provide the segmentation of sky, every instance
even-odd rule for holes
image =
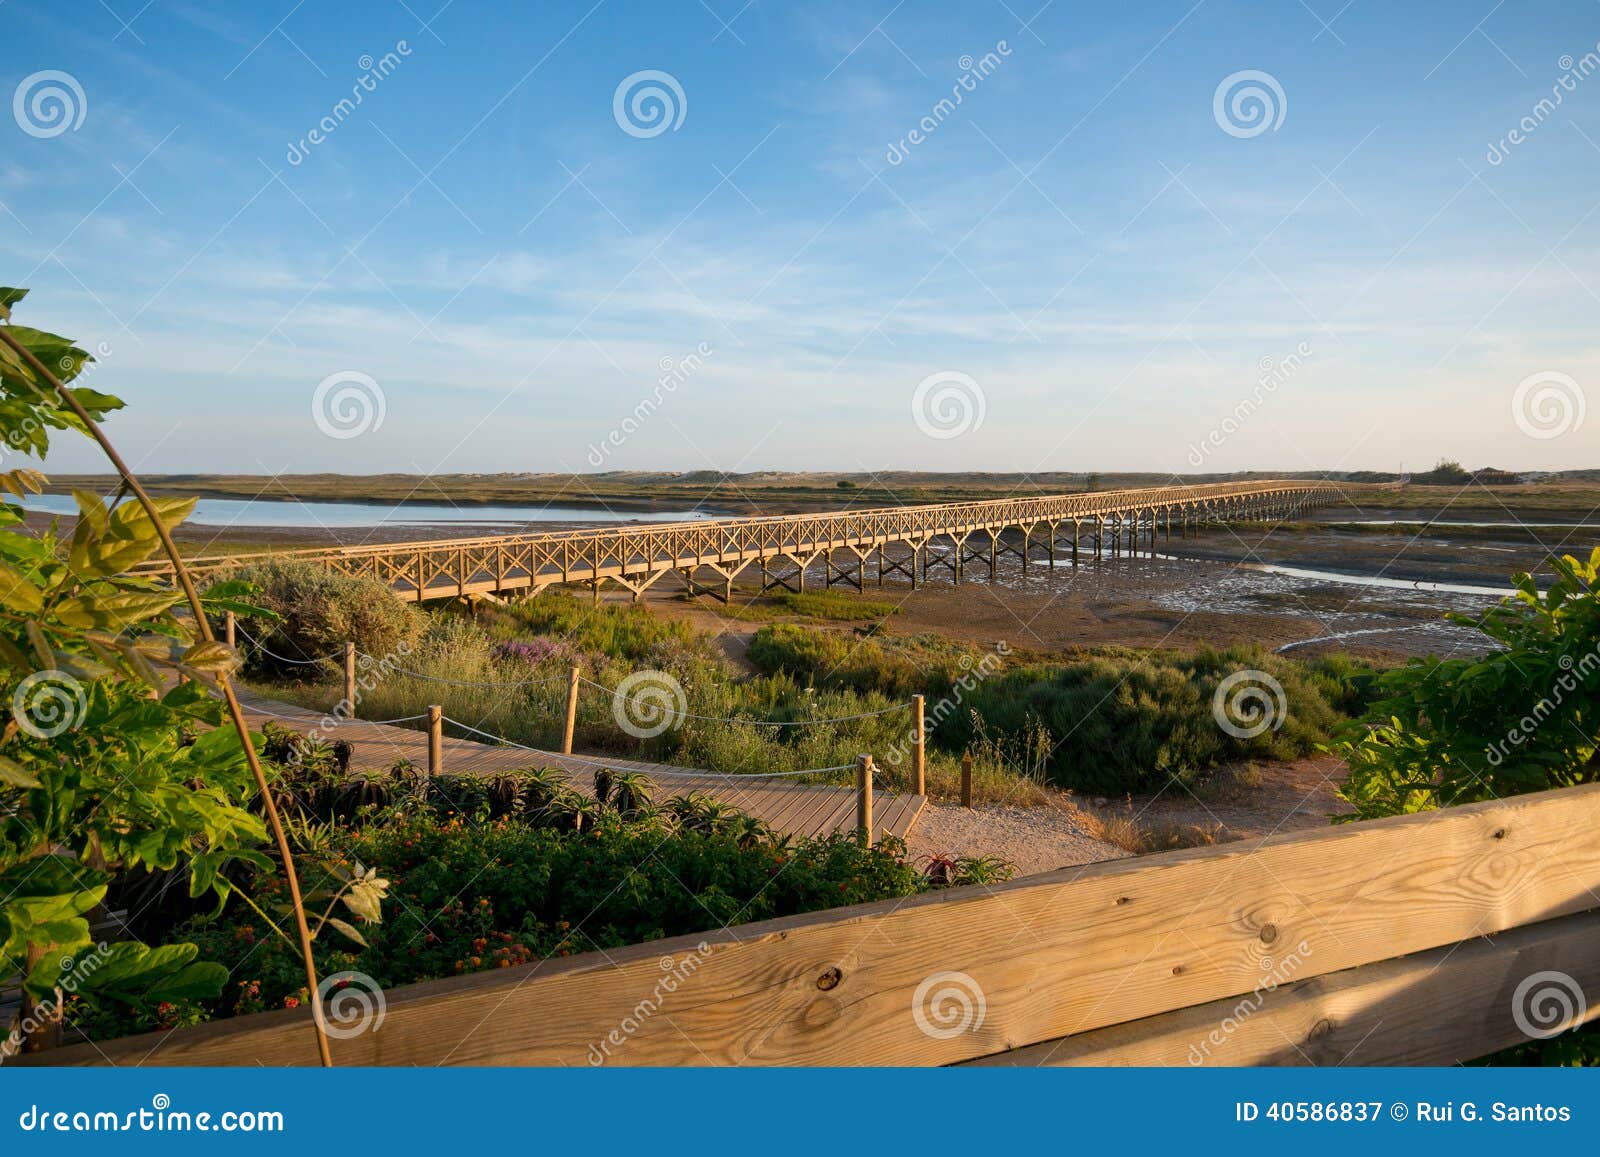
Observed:
[[[1527,471],[1600,466],[1600,413],[1584,416],[1600,377],[1600,5],[1591,0],[1070,4],[1066,0],[625,2],[8,0],[1,7],[0,282],[32,289],[16,320],[71,336],[98,356],[90,381],[130,403],[107,427],[136,468],[148,472],[753,470],[1164,471],[1423,469],[1442,457]],[[91,449],[59,439],[46,470],[97,469]]]

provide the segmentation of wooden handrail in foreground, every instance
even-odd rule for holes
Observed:
[[[1408,1008],[1408,984],[1418,987],[1418,1010],[1489,1027],[1457,1047],[1489,1052],[1505,1040],[1487,1005],[1510,997],[1516,960],[1567,959],[1594,940],[1596,917],[1571,918],[1600,907],[1600,784],[1433,812],[1090,865],[994,886],[971,887],[801,916],[390,990],[382,1030],[333,1042],[337,1060],[349,1064],[590,1064],[592,1047],[629,1025],[605,1063],[662,1065],[747,1064],[950,1064],[1188,1010],[1196,1030],[1261,987],[1271,969],[1288,970],[1250,1024],[1258,1042],[1277,1024],[1306,1055],[1318,1055],[1319,1017],[1309,1025],[1293,1016],[1338,989],[1364,992],[1369,977],[1393,1010]],[[305,1012],[285,1010],[43,1054],[42,1063],[293,1064],[304,1062]],[[1400,1037],[1438,1030],[1398,1012],[1378,1026],[1360,1056],[1409,1056]],[[1455,976],[1473,975],[1456,1004],[1424,981],[1428,958],[1397,959],[1436,950]],[[1286,1048],[1242,1045],[1231,1055],[1221,1046],[1207,1063],[1294,1059]],[[667,958],[695,960],[693,972],[668,995],[657,987]],[[1513,930],[1504,953],[1486,960],[1468,941]],[[962,1003],[937,999],[963,991],[970,1013],[951,1024]],[[1174,1060],[1173,1045],[1134,1054]]]

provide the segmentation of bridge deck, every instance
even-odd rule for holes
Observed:
[[[298,558],[386,584],[401,598],[413,601],[537,591],[557,583],[617,583],[638,597],[665,573],[709,570],[726,589],[749,566],[760,564],[764,584],[803,587],[808,566],[823,564],[825,583],[865,584],[868,557],[876,551],[880,576],[891,570],[925,582],[932,552],[950,552],[943,561],[958,582],[972,552],[992,563],[1001,549],[999,535],[1021,536],[1023,560],[1045,548],[1052,563],[1059,547],[1077,558],[1081,541],[1094,552],[1155,544],[1156,533],[1201,523],[1292,517],[1305,507],[1333,501],[1339,493],[1332,485],[1299,481],[1252,481],[748,518],[278,552],[272,556]],[[226,572],[255,556],[237,555],[189,560],[186,565],[196,575]],[[152,562],[135,573],[170,579],[170,565]]]
[[[803,838],[855,830],[856,793],[851,787],[798,783],[794,779],[752,774],[724,775],[641,761],[537,751],[446,736],[443,740],[443,773],[484,776],[536,766],[557,768],[567,774],[575,788],[593,796],[593,774],[599,767],[643,772],[656,783],[658,803],[698,791],[765,821],[776,830]],[[399,726],[353,720],[340,723],[336,737],[352,742],[351,770],[382,771],[403,758],[422,768],[428,764],[427,734]],[[926,797],[908,793],[878,792],[874,801],[875,834],[905,837],[922,811]],[[252,728],[271,720],[305,733],[319,728],[325,714],[242,693],[241,703]]]

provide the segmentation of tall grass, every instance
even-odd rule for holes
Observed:
[[[516,606],[483,611],[475,619],[453,612],[434,612],[404,662],[361,696],[359,715],[369,720],[409,716],[436,702],[454,720],[528,746],[553,750],[560,743],[569,666],[576,665],[584,677],[575,727],[575,749],[737,774],[790,771],[850,764],[860,752],[875,756],[884,786],[905,788],[911,781],[911,695],[926,696],[930,729],[926,778],[931,795],[951,797],[959,790],[961,756],[973,756],[976,799],[1036,803],[1046,782],[1109,795],[1163,787],[1171,776],[1186,782],[1223,759],[1286,757],[1309,752],[1360,695],[1353,687],[1360,672],[1332,664],[1314,668],[1247,649],[1176,656],[1116,652],[1065,661],[1012,663],[935,637],[860,637],[788,624],[758,631],[748,655],[763,673],[749,678],[733,667],[708,634],[640,607],[589,604],[558,589]],[[1242,666],[1266,670],[1283,683],[1291,709],[1281,728],[1252,740],[1236,740],[1219,730],[1211,713],[1211,693],[1219,679]],[[635,738],[625,731],[610,689],[640,669],[662,671],[681,685],[687,718],[658,737]],[[272,691],[325,710],[338,695],[334,683],[325,680]]]

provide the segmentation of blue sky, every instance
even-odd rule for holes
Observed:
[[[1600,75],[1578,75],[1600,41],[1600,5],[1590,2],[1053,3],[740,3],[251,2],[10,0],[0,8],[0,95],[14,95],[12,117],[0,116],[0,280],[34,289],[20,320],[67,333],[103,353],[97,384],[130,400],[111,430],[144,471],[547,471],[607,469],[1193,470],[1419,468],[1442,456],[1529,470],[1599,465],[1600,411],[1578,425],[1573,408],[1600,383],[1595,321],[1600,312]],[[614,99],[624,79],[647,70],[672,78],[673,127],[618,121]],[[330,438],[314,406],[329,375],[383,401]],[[1265,72],[1271,124],[1229,118],[1225,77]],[[1569,404],[1557,437],[1528,433],[1529,377]],[[70,75],[68,128],[28,103],[50,69]],[[63,446],[48,468],[91,469],[92,455]],[[703,348],[670,389],[658,379]],[[1560,106],[1534,111],[1566,78]],[[359,106],[336,110],[367,75]]]

